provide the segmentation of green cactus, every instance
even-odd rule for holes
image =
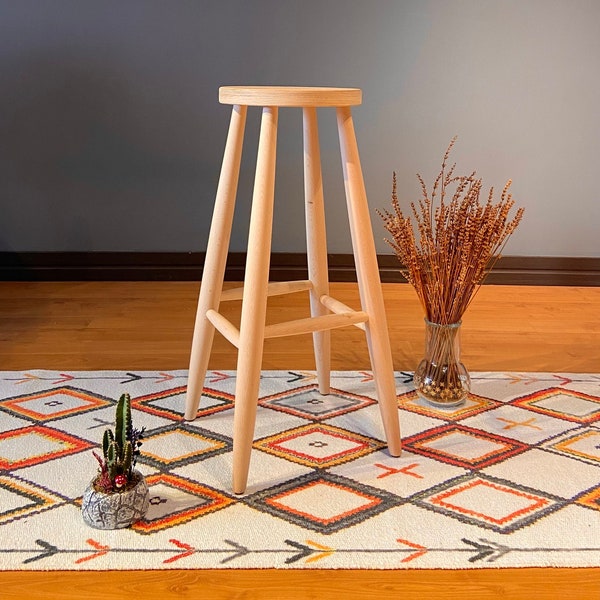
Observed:
[[[133,431],[131,413],[131,400],[129,394],[123,394],[119,399],[116,409],[115,431],[108,429],[104,432],[102,447],[104,458],[104,466],[110,482],[111,489],[106,491],[116,491],[125,486],[132,476],[135,459],[134,449],[132,441],[139,447],[141,432]]]
[[[131,426],[131,402],[129,394],[123,394],[119,399],[116,410],[116,416],[115,439],[119,445],[122,452],[124,450],[126,441],[128,441],[128,436]]]

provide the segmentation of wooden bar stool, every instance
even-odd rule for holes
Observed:
[[[390,454],[397,457],[401,451],[401,445],[393,366],[373,235],[350,107],[361,103],[361,89],[289,87],[222,87],[219,91],[219,102],[233,106],[208,242],[191,351],[185,417],[189,421],[196,418],[211,350],[215,328],[238,349],[233,442],[233,493],[242,494],[246,489],[257,407],[264,339],[312,332],[319,388],[322,394],[329,393],[330,351],[330,329],[354,324],[365,331],[384,429]],[[300,107],[303,112],[305,202],[309,281],[268,283],[272,231],[278,114],[279,107]],[[334,107],[336,111],[351,236],[362,309],[356,311],[329,296],[329,290],[324,206],[317,121],[317,107]],[[244,286],[234,290],[222,290],[237,190],[247,106],[263,107],[250,223]],[[309,291],[312,317],[265,326],[268,296],[303,291]],[[218,312],[220,301],[242,298],[240,330]]]

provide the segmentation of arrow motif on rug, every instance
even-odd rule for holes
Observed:
[[[585,382],[600,380],[600,376],[592,374],[586,374],[584,378],[573,377],[569,378],[565,377],[562,375],[553,374],[541,377],[525,376],[512,373],[504,373],[500,376],[491,376],[487,374],[480,376],[474,373],[471,377],[472,381],[502,381],[508,379],[510,384],[522,382],[526,385],[530,383],[541,382],[550,382],[554,383],[557,379],[560,381],[560,385],[566,385],[570,383]]]
[[[129,378],[122,381],[120,382],[123,384],[130,383],[134,381],[137,381],[142,379],[142,377],[133,373],[126,373],[126,374]]]
[[[286,564],[291,564],[306,558],[306,563],[316,562],[317,561],[326,558],[334,553],[335,549],[309,540],[304,544],[287,539],[285,543],[300,551],[284,560]]]
[[[289,371],[289,375],[291,378],[286,380],[287,383],[294,383],[302,381],[311,381],[316,379],[316,375],[313,373],[299,372],[295,372]]]
[[[75,564],[80,564],[87,561],[95,559],[107,554],[111,548],[101,544],[90,538],[91,539],[86,540],[89,545],[96,549],[96,552],[80,558],[75,561]]]
[[[39,546],[42,547],[45,551],[35,556],[29,558],[23,561],[23,564],[27,564],[46,558],[50,557],[60,552],[57,547],[43,540],[39,539],[34,542]]]
[[[573,382],[573,379],[568,378],[555,374],[551,375],[552,379],[547,379],[536,377],[530,376],[526,377],[521,375],[507,374],[508,377],[512,380],[511,383],[518,383],[520,382],[526,385],[533,383],[545,381],[554,381],[554,379],[558,379],[560,382],[559,386],[566,385]]]
[[[171,563],[186,557],[193,555],[197,551],[194,547],[188,544],[179,541],[175,539],[168,540],[183,551],[174,556],[164,560],[163,563],[166,564]]]
[[[248,548],[230,540],[224,540],[224,542],[234,548],[233,554],[230,556],[225,558],[221,561],[221,565],[231,561],[244,556],[250,553],[250,551]]]
[[[60,379],[56,380],[51,383],[54,385],[58,385],[58,384],[73,380],[75,377],[71,375],[62,373],[60,375]]]
[[[174,378],[174,376],[168,373],[161,372],[158,374],[162,377],[161,378],[156,380],[155,383],[161,383],[175,379]]]
[[[403,558],[401,561],[403,563],[409,562],[427,553],[428,549],[418,544],[409,541],[404,539],[397,539],[397,542],[401,543],[411,548],[417,550],[408,556]]]
[[[414,379],[413,373],[409,372],[406,372],[402,371],[395,377],[401,381],[401,383],[407,384],[408,383],[412,383]]]
[[[315,562],[322,559],[326,558],[333,554],[336,551],[333,548],[326,546],[307,540],[307,543],[311,545],[322,552],[320,552],[306,559],[307,563]]]
[[[124,380],[122,376],[85,376],[73,375],[65,373],[58,373],[58,380],[56,376],[50,377],[42,377],[28,373],[24,373],[20,378],[4,378],[3,381],[12,381],[17,385],[27,383],[34,381],[50,381],[53,385],[57,385],[71,381],[81,381],[120,380],[122,385],[145,379],[155,379],[157,384],[179,378],[186,378],[188,375],[175,375],[163,372],[158,372],[159,378],[155,375],[144,376],[133,373],[127,372]],[[231,377],[225,374],[220,374],[224,380]]]
[[[526,377],[521,375],[511,374],[505,374],[511,380],[511,384],[521,383],[527,385],[540,381],[538,378],[531,376]]]
[[[23,376],[17,379],[6,379],[6,381],[14,381],[16,386],[17,385],[27,383],[31,381],[40,380],[41,378],[37,376],[28,373],[24,373]]]
[[[484,539],[480,539],[481,544],[462,537],[462,541],[467,544],[474,547],[478,552],[477,554],[469,558],[469,562],[473,563],[487,558],[487,562],[494,562],[509,552],[510,552],[510,548]]]
[[[219,563],[224,564],[251,554],[272,554],[276,555],[291,554],[283,561],[289,565],[305,560],[306,564],[323,560],[335,554],[347,554],[358,555],[362,553],[388,555],[398,554],[405,556],[400,559],[400,563],[408,563],[426,554],[473,554],[466,559],[472,564],[480,561],[495,562],[509,553],[528,553],[549,550],[545,548],[513,548],[482,538],[476,541],[465,538],[460,539],[465,545],[458,547],[427,547],[399,537],[396,541],[406,547],[362,548],[334,548],[309,540],[303,543],[288,539],[284,540],[286,548],[261,548],[252,550],[245,546],[231,540],[224,540],[226,548],[210,548],[200,549],[175,539],[168,540],[177,547],[144,549],[139,547],[131,548],[118,547],[114,548],[91,539],[86,540],[87,545],[93,548],[92,552],[81,548],[60,548],[41,539],[35,541],[37,549],[6,549],[1,552],[25,554],[38,553],[23,560],[23,564],[28,564],[60,554],[84,554],[73,563],[81,564],[108,554],[162,554],[172,554],[169,558],[162,560],[163,565],[173,563],[183,558],[199,554],[217,555],[227,554]],[[576,550],[597,555],[600,550],[598,547],[583,547]],[[561,552],[572,553],[574,548],[551,548],[554,553]]]
[[[209,381],[210,383],[214,383],[226,380],[232,378],[230,375],[217,371],[212,371],[210,377]]]
[[[309,556],[315,552],[313,549],[306,545],[290,540],[285,540],[285,543],[299,550],[299,552],[288,558],[285,561],[286,564],[291,564]]]

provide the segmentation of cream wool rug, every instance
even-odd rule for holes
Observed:
[[[0,372],[0,568],[6,570],[53,570],[265,568],[442,569],[543,566],[600,566],[600,375],[555,373],[473,373],[473,392],[464,407],[440,411],[421,402],[413,392],[412,373],[397,373],[397,392],[404,448],[401,458],[390,458],[385,448],[372,375],[367,372],[334,372],[330,396],[319,395],[313,371],[263,371],[249,486],[246,495],[236,498],[230,489],[234,372],[209,371],[199,419],[191,423],[181,421],[187,372],[31,372]],[[151,504],[146,519],[127,530],[101,531],[87,527],[81,519],[80,498],[98,468],[91,450],[99,446],[104,428],[112,425],[115,401],[123,391],[132,394],[135,426],[147,428],[139,466],[150,486]]]

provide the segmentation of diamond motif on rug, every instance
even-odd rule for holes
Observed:
[[[136,398],[132,402],[132,407],[154,415],[180,421],[183,416],[183,408],[185,405],[186,386],[180,386],[175,388],[162,391]],[[234,396],[228,393],[207,388],[203,388],[202,396],[197,414],[197,418],[233,408],[234,402]]]
[[[554,441],[548,447],[562,454],[600,465],[600,431],[594,430],[588,430],[586,431],[580,431],[575,434],[571,433],[567,436],[563,437],[560,441]]]
[[[254,508],[278,517],[295,524],[325,534],[333,533],[364,521],[400,503],[401,499],[382,490],[359,484],[355,481],[324,472],[310,474],[284,483],[243,499],[243,501]]]
[[[499,479],[481,475],[467,475],[428,491],[415,502],[424,507],[454,518],[466,523],[491,529],[499,533],[509,533],[531,524],[550,513],[562,507],[564,503],[562,499],[536,490]]]
[[[600,486],[579,497],[576,501],[579,504],[595,510],[600,512]]]
[[[512,404],[538,412],[582,424],[589,424],[600,420],[600,397],[590,395],[585,393],[561,388],[554,387],[542,390],[514,400]]]
[[[341,464],[372,452],[385,446],[384,442],[326,424],[310,424],[285,431],[281,433],[261,439],[254,443],[254,447],[269,453],[310,467],[325,468]]]
[[[529,445],[534,445],[555,437],[574,427],[573,423],[547,415],[532,412],[521,407],[508,404],[504,405],[463,421],[463,425],[495,434],[508,437]]]
[[[399,408],[428,416],[450,421],[457,421],[483,412],[494,408],[500,405],[498,401],[471,393],[468,396],[463,405],[454,407],[437,407],[430,404],[418,396],[414,390],[400,395],[397,398]]]
[[[317,385],[308,385],[296,389],[290,390],[262,398],[259,402],[260,405],[297,416],[314,420],[321,420],[330,418],[360,409],[375,403],[374,399],[332,388],[327,396],[320,393]]]
[[[186,523],[194,519],[229,506],[234,500],[220,492],[189,480],[170,474],[157,474],[146,478],[150,494],[150,506],[144,519],[132,525],[131,529],[139,533],[146,534],[152,533]]]
[[[166,466],[173,468],[189,464],[229,451],[233,445],[230,439],[213,432],[208,432],[202,429],[189,427],[185,425],[171,425],[145,433],[141,450],[140,462],[154,466],[160,469]]]
[[[63,499],[47,490],[22,479],[8,475],[0,475],[0,523],[5,524],[17,519],[41,512],[64,502]]]
[[[97,395],[67,386],[10,398],[0,402],[0,407],[14,414],[31,418],[38,422],[42,422],[67,416],[103,407],[113,403],[109,400]]]
[[[460,425],[447,425],[428,430],[407,439],[402,443],[404,447],[416,453],[460,467],[474,469],[483,468],[503,461],[508,458],[527,450],[528,446],[518,441]]]
[[[40,425],[37,425],[0,433],[0,469],[14,470],[44,462],[60,457],[79,452],[92,447],[91,443],[74,437],[61,431]]]

